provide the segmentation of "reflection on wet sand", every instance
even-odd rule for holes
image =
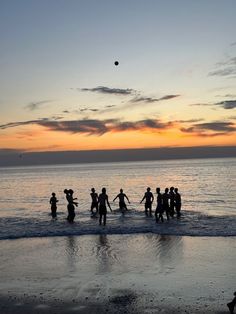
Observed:
[[[107,236],[108,235],[102,234],[100,235],[99,235],[96,242],[97,244],[97,248],[96,257],[98,264],[98,271],[102,273],[111,271],[111,264],[110,245]]]
[[[73,236],[70,236],[66,238],[66,245],[67,261],[68,269],[72,271],[73,273],[76,269],[76,265],[77,263],[78,253],[79,247],[77,241],[79,239]]]
[[[165,271],[166,267],[168,266],[168,272],[173,271],[175,271],[176,265],[180,265],[183,259],[184,255],[184,243],[182,237],[173,237],[169,236],[161,235],[156,238],[157,237],[154,237],[155,249],[156,256],[159,258],[160,268],[161,271]],[[170,266],[173,264],[173,267]]]

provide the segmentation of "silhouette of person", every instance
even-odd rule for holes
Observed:
[[[106,188],[102,188],[102,192],[103,193],[99,194],[98,200],[99,206],[99,224],[101,225],[103,219],[103,224],[105,227],[106,223],[106,218],[107,212],[106,203],[110,209],[111,213],[112,211],[110,204],[108,200],[108,195],[106,193]]]
[[[174,189],[175,193],[175,207],[177,215],[177,218],[180,218],[181,214],[180,212],[181,210],[181,196],[178,191],[178,188],[176,188]]]
[[[157,224],[160,218],[162,222],[164,222],[163,213],[163,199],[162,195],[160,191],[160,187],[156,188],[157,198],[157,205],[155,213],[156,220]]]
[[[57,216],[57,212],[56,214],[57,208],[57,203],[58,201],[56,197],[56,194],[53,192],[49,202],[50,202],[51,206],[51,212],[52,218],[56,218]]]
[[[147,189],[147,192],[145,192],[144,196],[140,202],[140,205],[145,199],[145,213],[147,217],[148,215],[148,208],[149,210],[149,216],[152,216],[152,203],[154,199],[153,195],[151,191],[151,189],[149,186]]]
[[[233,300],[229,303],[227,305],[231,314],[235,313],[234,312],[234,308],[236,304],[236,292],[234,292],[234,296]]]
[[[67,190],[66,188],[64,191],[65,195],[66,193],[66,198],[68,202],[67,208],[68,210],[68,214],[67,218],[68,222],[72,223],[74,222],[75,214],[75,206],[78,206],[78,203],[73,201],[77,199],[78,198],[73,198],[73,193],[75,192],[71,189]]]
[[[120,193],[113,199],[113,203],[118,197],[119,199],[119,207],[123,214],[125,209],[126,211],[127,209],[127,207],[125,201],[125,197],[130,205],[130,202],[127,196],[125,196],[127,195],[123,193],[123,189],[120,189]]]
[[[175,213],[175,198],[174,187],[172,187],[174,186],[170,187],[169,196],[170,200],[169,209],[170,217],[171,215],[172,219]]]
[[[91,207],[91,213],[94,218],[98,212],[98,194],[96,193],[94,188],[92,188],[91,191],[90,195],[92,200]],[[96,211],[95,212],[93,211],[95,207]]]
[[[163,212],[167,213],[166,214],[167,220],[169,220],[169,192],[168,194],[169,189],[167,188],[165,188],[165,192],[162,196],[163,200]]]

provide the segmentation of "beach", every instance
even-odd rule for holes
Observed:
[[[236,166],[236,159],[211,159],[207,160],[187,160],[169,161],[64,165],[29,167],[1,168],[0,197],[0,270],[1,274],[0,291],[0,314],[54,314],[79,313],[83,314],[124,313],[136,314],[151,313],[208,313],[225,314],[229,312],[226,304],[231,301],[235,290],[236,226],[235,194]],[[162,191],[171,185],[178,187],[182,197],[181,219],[174,218],[167,221],[164,214],[164,223],[156,223],[154,217],[145,217],[144,205],[139,203],[149,185],[154,194],[153,215],[156,204],[155,187],[160,186]],[[93,186],[99,194],[104,185],[107,189],[112,209],[108,214],[106,227],[99,226],[98,219],[92,219],[90,209],[91,200],[90,193]],[[64,188],[73,188],[78,199],[74,225],[67,222],[67,206],[64,193]],[[118,210],[118,202],[111,202],[122,187],[131,201],[124,215]],[[52,219],[49,200],[53,191],[58,198],[57,219]]]
[[[1,281],[0,292],[1,296],[0,309],[1,314],[21,313],[136,313],[228,313],[226,303],[231,300],[235,287],[235,273],[236,241],[235,237],[199,237],[155,235],[151,234],[113,235],[100,234],[81,236],[33,238],[0,241],[1,253]]]

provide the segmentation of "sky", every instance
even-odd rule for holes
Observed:
[[[24,152],[142,148],[208,146],[232,146],[236,144],[236,0],[230,0],[120,0],[39,0],[0,0],[0,113],[0,151],[14,150]],[[119,61],[118,67],[113,63]]]

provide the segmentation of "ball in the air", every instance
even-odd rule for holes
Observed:
[[[118,63],[120,62],[116,61],[114,62],[115,66],[118,66],[120,64]]]

